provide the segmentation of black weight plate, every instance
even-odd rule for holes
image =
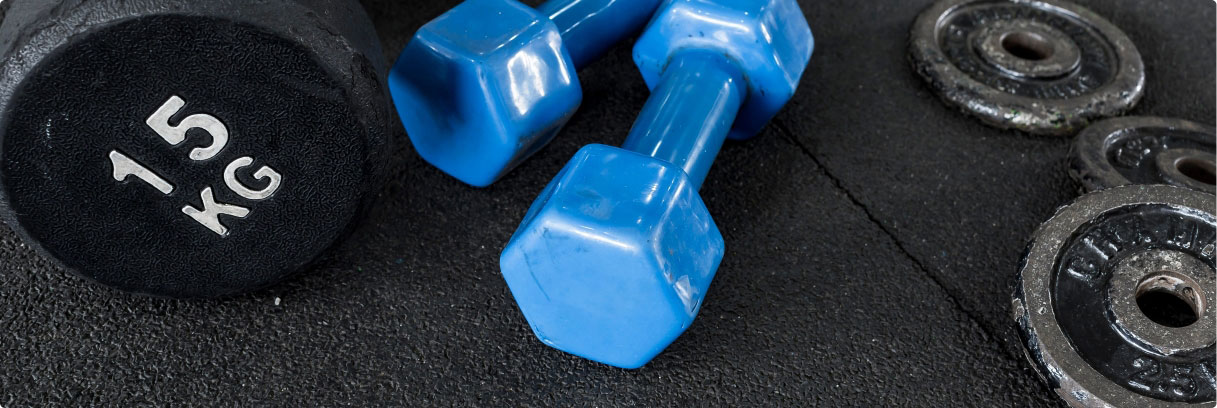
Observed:
[[[1212,406],[1214,399],[1214,348],[1217,277],[1214,272],[1214,240],[1217,236],[1217,220],[1214,216],[1215,196],[1193,190],[1163,185],[1128,185],[1090,193],[1062,208],[1035,232],[1024,256],[1013,298],[1013,311],[1028,357],[1043,378],[1064,400],[1074,406],[1095,407]]]
[[[1091,121],[1120,114],[1133,106],[1143,94],[1145,77],[1143,64],[1135,46],[1123,32],[1090,10],[1064,1],[1052,0],[940,0],[920,13],[910,32],[910,59],[915,70],[944,101],[996,127],[1017,129],[1038,134],[1072,134]]]
[[[1214,184],[1214,163],[1217,132],[1214,127],[1183,120],[1151,117],[1121,117],[1100,121],[1084,129],[1074,141],[1070,155],[1070,175],[1081,184],[1085,192],[1127,184],[1168,184],[1191,188],[1213,194],[1216,190]]]
[[[348,2],[345,11],[308,9],[298,2],[165,1],[161,2],[68,2],[53,7],[13,8],[1,33],[18,33],[5,47],[11,57],[0,72],[0,188],[7,222],[36,247],[67,269],[107,285],[132,292],[173,297],[216,297],[264,287],[306,267],[344,236],[371,202],[382,176],[387,142],[387,104],[382,83],[382,56],[372,34],[360,35],[374,43],[333,35],[347,29],[334,24],[371,26],[356,3]],[[190,215],[208,208],[210,198],[235,215]]]

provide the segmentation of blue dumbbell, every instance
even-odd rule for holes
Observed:
[[[582,94],[576,71],[608,50],[615,43],[642,27],[657,6],[660,0],[551,0],[534,9],[513,0],[467,0],[422,27],[400,55],[389,76],[390,89],[400,117],[417,151],[426,161],[469,185],[484,187],[495,181],[550,141],[580,105]]]
[[[597,144],[584,146],[539,195],[500,257],[501,271],[525,317],[541,341],[561,350],[618,367],[637,368],[652,359],[692,324],[724,252],[722,237],[697,192],[725,138],[751,138],[791,98],[813,50],[813,39],[804,16],[794,0],[666,0],[634,48],[634,57],[652,93],[621,149]]]

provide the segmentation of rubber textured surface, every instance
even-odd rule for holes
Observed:
[[[701,192],[729,248],[697,320],[681,338],[643,369],[626,372],[564,354],[536,342],[498,273],[498,254],[536,195],[578,148],[587,143],[621,144],[646,97],[646,88],[633,67],[628,44],[581,72],[585,104],[554,142],[490,189],[472,189],[428,166],[407,145],[396,151],[393,180],[367,222],[317,268],[270,290],[221,301],[170,301],[131,296],[96,286],[51,267],[4,229],[0,241],[0,405],[264,404],[269,405],[627,405],[668,406],[703,401],[706,405],[1005,406],[1061,406],[1025,363],[1010,315],[1010,292],[1026,237],[1077,191],[1065,168],[1070,139],[996,130],[941,103],[907,64],[907,32],[915,16],[929,2],[800,1],[818,42],[796,98],[753,141],[725,145]],[[1147,94],[1132,114],[1176,117],[1211,124],[1214,116],[1214,3],[1202,0],[1163,2],[1078,0],[1123,29],[1141,50],[1147,69]],[[365,1],[392,58],[416,28],[456,1]]]
[[[170,0],[150,2],[86,1],[41,2],[18,0],[0,31],[0,55],[12,56],[0,69],[0,149],[0,194],[6,223],[80,275],[126,290],[172,297],[213,297],[262,288],[302,269],[349,232],[383,186],[390,132],[388,96],[379,72],[387,68],[370,22],[357,2],[274,0],[259,4],[220,0]],[[273,184],[249,175],[261,167],[277,177]],[[199,210],[240,205],[209,219]],[[263,196],[249,194],[250,188],[262,189]]]

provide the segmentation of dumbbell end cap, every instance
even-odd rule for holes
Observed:
[[[582,357],[623,368],[639,368],[664,349],[692,323],[724,252],[723,238],[686,173],[673,164],[622,149],[601,145],[589,145],[580,150],[539,196],[503,252],[500,261],[501,270],[519,306],[538,338],[548,345]]]
[[[658,85],[669,62],[676,52],[687,49],[718,50],[738,64],[748,83],[747,97],[728,135],[730,139],[743,140],[756,135],[793,95],[814,49],[814,40],[806,19],[795,0],[668,0],[659,10],[634,47],[634,60],[648,86],[652,89]]]
[[[460,4],[421,28],[400,55],[389,76],[389,86],[400,118],[418,153],[432,165],[470,185],[481,187],[491,184],[549,142],[579,106],[583,96],[574,65],[554,23],[534,10],[513,0],[471,0]]]

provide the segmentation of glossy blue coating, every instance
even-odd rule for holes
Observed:
[[[655,88],[674,53],[684,49],[702,49],[718,51],[738,62],[748,83],[748,95],[729,135],[733,139],[742,140],[754,136],[793,95],[813,50],[814,40],[805,18],[795,0],[666,0],[635,45],[634,59],[649,87]]]
[[[633,126],[621,148],[633,151],[675,164],[683,169],[696,189],[700,188],[740,108],[745,84],[736,63],[713,51],[689,49],[677,54],[668,66]]]
[[[723,239],[689,177],[675,164],[618,148],[593,144],[582,148],[535,201],[500,258],[501,271],[517,303],[539,339],[547,345],[589,359],[624,368],[639,368],[676,339],[692,322],[723,255]]]
[[[546,16],[556,24],[575,66],[580,69],[601,56],[611,47],[629,35],[638,31],[648,21],[659,4],[661,0],[550,0],[538,6],[537,11]]]
[[[535,202],[501,257],[501,270],[517,302],[538,337],[548,345],[590,359],[625,368],[641,367],[690,327],[724,252],[722,237],[697,192],[741,104],[740,74],[734,63],[717,53],[692,49],[677,55],[637,120],[622,149],[592,144],[580,150]]]
[[[418,153],[428,162],[469,185],[488,186],[549,142],[577,109],[583,95],[576,74],[578,66],[592,60],[643,24],[660,0],[554,0],[535,10],[515,0],[467,0],[420,28],[398,58],[389,76],[389,85],[398,113]]]
[[[811,53],[811,34],[793,0],[720,0],[668,0],[643,36],[650,42],[636,44],[635,56],[653,91],[621,149],[592,144],[581,149],[537,198],[500,257],[501,271],[520,308],[539,339],[548,345],[589,359],[624,368],[640,368],[691,326],[724,253],[722,237],[697,192],[725,138],[746,128],[754,133],[764,122],[739,125],[740,120],[767,120],[789,99]],[[683,39],[656,40],[665,35],[681,35]],[[696,39],[683,29],[699,32]]]
[[[389,76],[389,86],[400,117],[418,153],[427,161],[461,181],[474,186],[487,186],[548,142],[576,110],[582,95],[573,64],[563,47],[558,30],[552,22],[531,8],[512,0],[468,0],[423,26],[403,51]]]

